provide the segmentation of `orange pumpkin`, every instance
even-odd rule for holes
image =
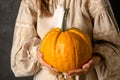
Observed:
[[[65,11],[63,22],[63,26],[62,29],[56,28],[54,28],[47,33],[43,39],[40,47],[40,52],[41,52],[43,56],[43,60],[47,63],[54,67],[55,68],[59,71],[62,72],[66,72],[77,69],[82,67],[82,65],[86,63],[91,57],[92,53],[92,46],[90,41],[88,37],[78,29],[76,28],[71,28],[66,30],[65,27],[67,25],[64,25],[66,21],[65,20],[65,15],[67,15],[67,11]],[[64,26],[64,31],[63,29]]]

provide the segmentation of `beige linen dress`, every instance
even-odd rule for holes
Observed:
[[[68,16],[68,20],[69,26],[66,27],[68,28],[73,27],[73,26],[78,28],[84,33],[89,36],[93,44],[93,53],[98,53],[105,59],[100,64],[93,69],[87,74],[86,75],[82,75],[72,76],[66,77],[64,73],[54,73],[44,66],[41,66],[37,57],[37,51],[39,47],[40,43],[44,36],[51,28],[50,26],[49,28],[49,23],[52,17],[41,17],[41,12],[36,1],[38,0],[21,0],[21,2],[15,26],[13,42],[11,53],[11,68],[17,78],[18,77],[29,76],[34,75],[34,80],[120,80],[120,76],[119,78],[120,72],[120,32],[117,25],[113,14],[111,8],[110,4],[108,0],[63,0],[63,4],[65,8],[70,8]],[[50,7],[52,13],[53,12],[54,14],[54,9],[55,11],[57,4],[61,1],[59,0],[50,0],[50,4],[52,4],[54,8]]]

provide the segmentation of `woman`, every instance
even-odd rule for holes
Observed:
[[[120,33],[111,8],[110,4],[108,0],[22,0],[21,3],[18,15],[16,21],[14,35],[13,44],[11,54],[11,67],[16,77],[29,76],[34,75],[34,80],[118,80],[120,79],[119,74],[120,76],[120,61],[119,63],[120,57]],[[93,56],[91,60],[87,63],[80,69],[68,72],[67,74],[57,72],[57,71],[47,64],[43,61],[38,59],[41,59],[41,55],[37,55],[39,54],[37,53],[40,43],[44,36],[51,28],[49,23],[53,17],[54,13],[57,8],[57,5],[61,4],[64,8],[70,8],[68,18],[69,27],[68,25],[67,28],[70,28],[70,26],[74,26],[78,28],[84,33],[89,36],[93,44]],[[45,66],[41,66],[41,64],[43,65]]]

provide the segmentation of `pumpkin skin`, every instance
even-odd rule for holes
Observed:
[[[82,67],[82,65],[83,65],[91,58],[92,54],[92,46],[91,42],[87,36],[78,29],[76,28],[71,28],[67,30],[63,31],[61,29],[57,28],[54,28],[48,32],[43,39],[41,43],[40,50],[38,50],[42,53],[43,57],[43,60],[54,68],[61,72],[67,72],[69,71],[78,69]]]

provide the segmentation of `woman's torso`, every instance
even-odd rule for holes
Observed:
[[[67,28],[75,27],[80,29],[81,31],[87,35],[88,35],[89,38],[92,39],[92,22],[90,17],[89,12],[87,8],[87,2],[88,4],[87,0],[64,0],[63,2],[64,8],[69,8],[68,21]],[[43,39],[44,35],[51,29],[50,24],[50,22],[52,18],[52,16],[50,17],[41,17],[40,14],[40,10],[38,10],[38,15],[37,20],[38,18],[37,23],[37,32],[41,39]],[[55,76],[48,72],[50,71],[46,70],[46,68],[42,68],[44,69],[39,72],[38,73],[35,77],[34,79],[37,80],[43,80],[41,79],[46,80],[51,80],[49,79],[53,80],[51,79],[55,80],[56,78]],[[56,0],[54,4],[54,5],[58,5],[59,3],[60,2]],[[56,9],[55,6],[53,11]],[[78,78],[77,80],[79,80]]]

